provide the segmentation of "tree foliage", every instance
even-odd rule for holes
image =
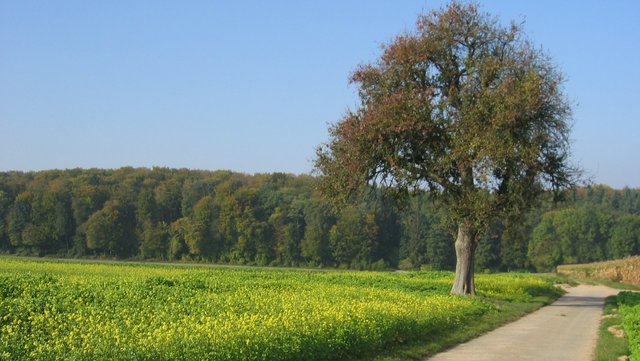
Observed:
[[[421,191],[406,208],[399,209],[379,192],[359,199],[349,210],[338,212],[316,192],[317,178],[282,174],[261,174],[252,176],[224,171],[209,172],[160,168],[148,169],[127,169],[115,170],[85,170],[47,171],[32,173],[0,172],[0,251],[27,255],[53,255],[71,257],[97,257],[211,261],[211,262],[297,266],[372,268],[401,266],[406,269],[453,269],[455,262],[453,240],[445,209],[436,207],[429,201],[430,195]],[[549,269],[562,262],[610,259],[639,253],[640,191],[631,189],[615,190],[602,186],[572,189],[563,203],[546,202],[529,212],[523,220],[493,224],[490,247],[478,250],[477,267],[482,271]],[[596,226],[588,225],[589,232],[560,234],[560,229],[580,230],[586,223],[597,222]],[[544,238],[539,235],[538,226],[547,222],[553,226]],[[590,257],[587,250],[595,244],[601,249]],[[561,253],[561,249],[585,249],[580,253]],[[169,184],[173,196],[163,197]],[[575,225],[557,226],[563,223],[580,222]],[[192,200],[184,202],[184,194]],[[567,216],[576,212],[581,216]]]
[[[470,223],[474,229],[485,230],[496,215],[509,215],[527,204],[534,192],[546,186],[556,189],[571,184],[571,169],[567,168],[568,139],[570,107],[562,91],[562,77],[545,54],[526,41],[519,26],[502,27],[496,20],[478,10],[477,6],[452,3],[448,8],[419,18],[416,32],[401,35],[385,47],[382,55],[376,63],[359,66],[350,80],[358,86],[361,100],[360,108],[350,112],[330,130],[331,141],[318,150],[317,167],[326,176],[324,186],[331,195],[347,194],[370,182],[389,185],[401,192],[423,187],[447,204],[455,221]]]
[[[553,271],[558,264],[568,264],[585,263],[613,259],[617,259],[638,254],[640,245],[640,214],[633,214],[623,213],[614,209],[591,205],[583,205],[545,212],[541,222],[534,227],[529,246],[529,257],[534,267],[541,271]]]
[[[318,149],[316,165],[323,176],[324,191],[334,198],[343,199],[368,184],[381,185],[400,195],[425,188],[433,198],[446,206],[454,224],[458,225],[457,251],[459,267],[453,293],[473,293],[473,259],[478,240],[484,236],[495,218],[506,218],[523,212],[545,189],[560,190],[572,184],[574,171],[567,164],[570,106],[562,91],[563,77],[545,53],[528,43],[519,25],[503,26],[495,19],[479,10],[477,5],[453,2],[443,9],[419,17],[416,31],[400,35],[384,47],[382,55],[376,62],[359,66],[350,79],[358,87],[361,104],[330,129],[330,141]],[[465,279],[458,290],[459,276]]]

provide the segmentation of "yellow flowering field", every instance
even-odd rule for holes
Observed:
[[[415,340],[426,339],[471,321],[488,312],[498,312],[489,299],[526,301],[541,292],[549,292],[553,286],[548,282],[531,275],[481,275],[476,278],[480,299],[448,295],[453,275],[447,272],[418,272],[412,273],[293,270],[68,262],[0,258],[0,359],[13,360],[328,360],[343,359]]]

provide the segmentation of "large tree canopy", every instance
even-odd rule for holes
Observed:
[[[323,187],[328,194],[339,198],[370,184],[384,185],[395,192],[406,194],[417,189],[425,189],[448,208],[458,230],[456,242],[457,264],[453,293],[474,293],[473,260],[475,249],[493,219],[521,213],[545,189],[561,189],[571,184],[573,172],[568,163],[570,105],[562,91],[563,78],[548,56],[527,42],[519,25],[502,26],[498,20],[480,11],[477,5],[453,2],[445,8],[419,17],[416,30],[398,36],[383,48],[383,53],[375,63],[358,66],[350,80],[359,87],[360,106],[330,128],[330,141],[318,148],[316,166],[324,178]]]

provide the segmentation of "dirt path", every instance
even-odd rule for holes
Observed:
[[[554,303],[516,321],[473,340],[455,347],[448,351],[433,356],[429,361],[508,361],[517,360],[554,361],[591,361],[597,339],[599,323],[605,297],[615,294],[619,291],[603,286],[580,285],[569,289],[567,294]]]

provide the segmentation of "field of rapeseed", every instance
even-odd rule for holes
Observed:
[[[495,306],[484,298],[471,298],[448,295],[453,274],[444,272],[394,273],[250,269],[40,261],[0,258],[0,360],[94,360],[107,359],[130,360],[323,360],[340,359],[439,334],[475,319],[488,312],[497,312]],[[481,296],[494,299],[526,301],[539,293],[548,293],[553,286],[546,281],[527,275],[483,275],[477,277],[477,286]]]

